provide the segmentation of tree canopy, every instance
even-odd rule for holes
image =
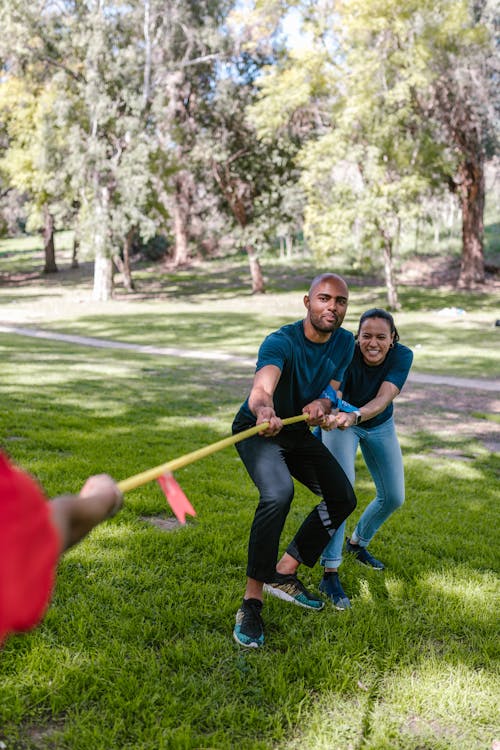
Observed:
[[[458,0],[320,0],[261,0],[243,5],[226,0],[206,0],[194,4],[186,0],[60,0],[13,0],[0,9],[3,34],[0,47],[3,74],[0,83],[0,197],[13,189],[22,197],[30,227],[43,229],[46,240],[46,272],[57,271],[53,241],[54,228],[73,227],[83,253],[95,259],[95,297],[105,298],[112,293],[113,263],[121,269],[130,289],[133,285],[128,260],[132,245],[162,234],[168,238],[172,264],[185,264],[192,255],[230,246],[247,250],[254,271],[260,250],[302,232],[319,262],[341,251],[358,268],[369,262],[384,268],[389,306],[398,308],[394,260],[402,227],[418,215],[426,201],[453,191],[463,216],[461,286],[470,286],[484,281],[484,167],[498,144],[498,57],[495,53],[493,1]],[[291,11],[301,20],[301,45],[292,45],[282,32]],[[256,274],[253,291],[264,291]]]

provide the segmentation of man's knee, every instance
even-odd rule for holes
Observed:
[[[287,513],[289,509],[294,496],[294,487],[292,482],[290,485],[286,486],[276,487],[267,490],[261,494],[259,502],[259,509],[266,514],[280,514],[284,512]]]
[[[348,508],[348,514],[350,515],[355,509],[357,505],[357,499],[355,494],[354,491],[350,491],[352,492],[348,495],[348,500],[347,504]]]

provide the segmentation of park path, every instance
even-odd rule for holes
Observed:
[[[219,361],[247,367],[254,367],[255,359],[218,351],[212,351],[170,347],[160,347],[70,334],[66,334],[38,329],[0,323],[0,333],[6,333],[41,339],[60,341],[83,346],[120,350],[128,350],[151,355],[170,356],[189,359]],[[411,372],[407,380],[416,383],[435,385],[445,385],[476,390],[500,392],[500,379],[474,379],[443,375]]]

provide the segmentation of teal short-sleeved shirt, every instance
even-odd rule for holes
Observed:
[[[406,380],[413,361],[413,355],[412,350],[398,342],[389,351],[384,361],[379,365],[373,366],[367,365],[364,361],[358,345],[356,347],[352,361],[347,370],[340,388],[344,400],[359,408],[375,398],[381,385],[385,381],[391,382],[401,391]],[[365,430],[383,423],[393,415],[393,403],[391,402],[382,412],[371,419],[363,422],[362,426]]]
[[[276,414],[281,418],[291,417],[301,413],[304,406],[314,400],[332,380],[341,381],[351,360],[354,348],[354,336],[343,328],[336,329],[326,343],[314,343],[304,335],[303,320],[284,326],[266,337],[259,349],[256,367],[256,372],[268,365],[274,365],[282,371],[273,397]],[[255,425],[255,417],[248,408],[248,398],[242,405],[238,414],[238,420],[241,430],[246,423],[250,426]],[[304,429],[304,424],[300,423],[288,427],[293,428]]]

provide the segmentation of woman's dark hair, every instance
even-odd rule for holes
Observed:
[[[358,338],[362,325],[367,319],[376,318],[380,318],[386,320],[389,324],[391,334],[394,334],[393,343],[399,342],[399,334],[396,328],[393,317],[389,312],[382,308],[373,308],[364,312],[361,316],[359,321],[358,330],[356,334],[356,339]]]

